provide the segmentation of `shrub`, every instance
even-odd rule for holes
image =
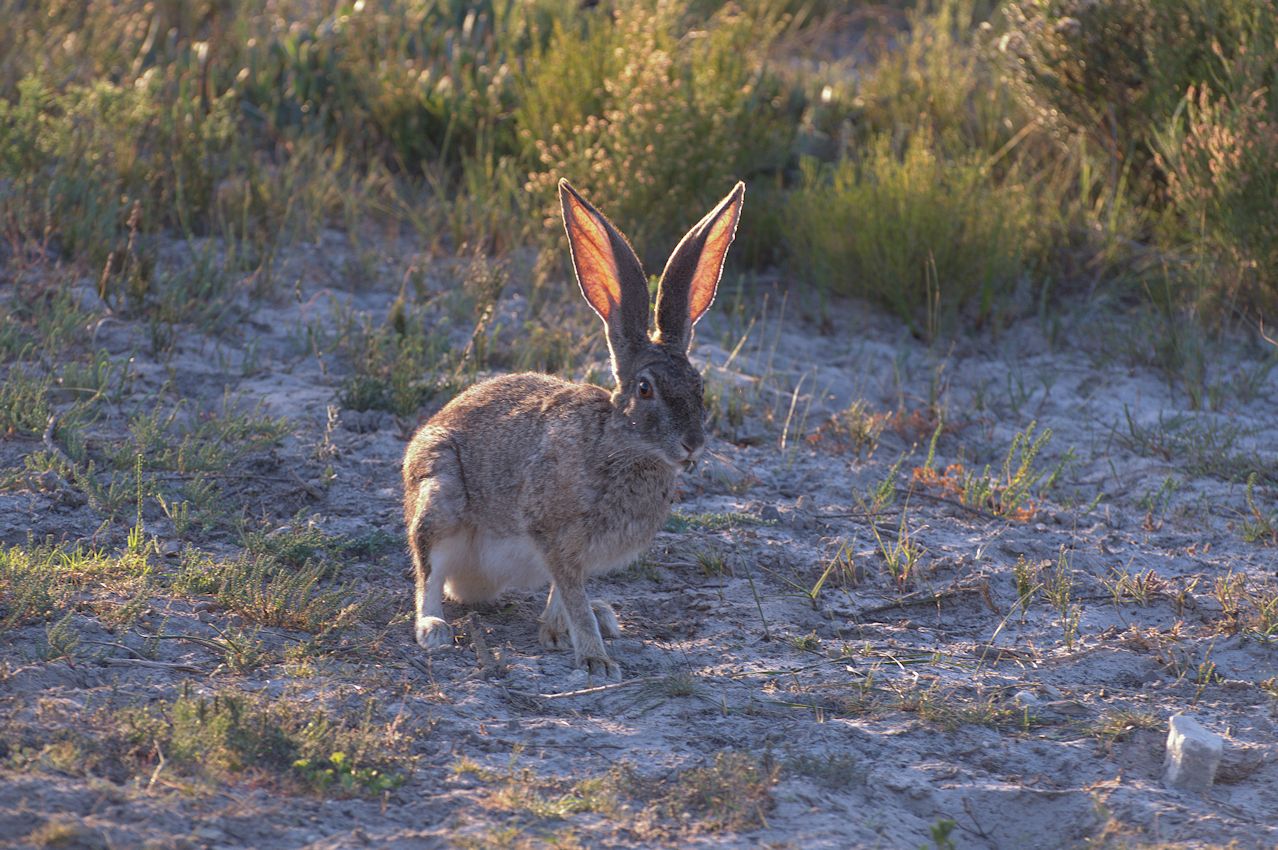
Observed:
[[[444,159],[454,165],[479,151],[513,154],[516,136],[508,116],[514,104],[510,62],[515,39],[524,31],[522,10],[495,2],[465,3],[455,1],[415,2],[394,0],[343,6],[329,16],[290,26],[271,25],[258,46],[245,57],[246,66],[235,86],[248,103],[254,104],[273,132],[293,133],[318,127],[330,139],[350,149],[378,155],[407,168],[419,171],[425,163]]]
[[[1045,123],[1067,133],[1081,132],[1118,159],[1130,162],[1139,173],[1152,163],[1151,141],[1163,128],[1191,86],[1229,80],[1229,95],[1244,99],[1254,91],[1278,82],[1277,6],[1270,0],[1186,0],[1172,4],[1150,0],[1019,0],[1005,7],[1006,32],[999,41],[1010,84]]]
[[[899,41],[883,48],[858,82],[855,101],[857,120],[867,132],[862,141],[878,132],[889,133],[899,141],[926,125],[940,142],[955,151],[979,150],[993,153],[1006,145],[1028,119],[1006,86],[998,85],[997,72],[973,37],[982,17],[973,0],[942,0],[929,12],[930,3],[923,3],[908,13],[909,30]]]
[[[1184,277],[1198,282],[1199,294],[1218,302],[1273,303],[1278,281],[1274,271],[1274,237],[1277,218],[1272,201],[1278,171],[1273,154],[1278,100],[1272,93],[1278,82],[1278,5],[1272,0],[1187,0],[1173,4],[1151,0],[1019,0],[1005,8],[1008,30],[999,41],[1011,85],[1044,123],[1062,134],[1081,134],[1111,158],[1110,188],[1126,182],[1153,211],[1169,214],[1162,236],[1174,250],[1190,246],[1191,265],[1205,259],[1210,269],[1187,267]]]
[[[925,308],[941,306],[941,319],[952,318],[956,309],[971,305],[980,319],[990,315],[998,300],[1011,292],[1038,238],[1032,226],[1029,194],[1011,180],[996,182],[982,165],[982,158],[970,155],[949,162],[939,155],[931,135],[923,130],[907,143],[900,157],[894,153],[888,136],[878,136],[859,160],[850,158],[824,169],[807,162],[801,184],[787,201],[790,252],[798,269],[815,283],[833,292],[867,297],[888,306],[917,327]]]
[[[641,257],[650,263],[662,261],[674,240],[737,181],[785,165],[794,135],[793,104],[781,81],[768,69],[764,56],[783,22],[764,8],[748,15],[733,7],[720,9],[700,28],[688,29],[683,4],[659,0],[618,8],[615,21],[597,15],[580,31],[562,26],[556,28],[545,49],[530,56],[528,78],[518,116],[522,135],[536,159],[526,190],[542,202],[547,228],[557,231],[558,206],[554,186],[560,177],[568,177],[630,234]]]
[[[144,81],[129,87],[103,82],[57,91],[33,76],[20,83],[16,101],[0,101],[0,230],[12,240],[44,242],[56,235],[67,255],[87,259],[96,270],[102,268],[111,254],[115,271],[125,262],[127,238],[130,254],[137,253],[129,235],[159,226],[196,227],[208,218],[195,212],[208,210],[216,183],[226,172],[224,150],[232,145],[234,134],[229,102],[220,100],[203,109],[195,98],[164,100]]]
[[[1214,93],[1209,86],[1191,87],[1184,102],[1158,140],[1157,164],[1166,171],[1170,201],[1187,225],[1190,233],[1229,261],[1208,290],[1214,298],[1245,302],[1269,309],[1278,308],[1278,164],[1278,124],[1266,104],[1267,92],[1259,89],[1240,101]]]

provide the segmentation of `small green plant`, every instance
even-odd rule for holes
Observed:
[[[766,815],[773,805],[772,788],[779,778],[780,766],[769,757],[760,758],[743,752],[729,751],[717,753],[711,765],[683,770],[666,784],[666,790],[656,801],[657,808],[673,817],[694,816],[710,829],[741,831],[767,826]]]
[[[934,683],[923,687],[900,684],[894,706],[897,710],[916,714],[921,720],[944,729],[953,730],[966,725],[979,725],[994,728],[1009,727],[1022,722],[1023,714],[999,701],[994,695],[970,695],[957,688],[947,687]]]
[[[1106,711],[1102,715],[1090,729],[1091,734],[1108,747],[1124,739],[1133,732],[1142,729],[1158,729],[1163,723],[1162,718],[1155,713],[1147,710],[1119,708]]]
[[[1065,466],[1073,457],[1072,450],[1068,451],[1049,474],[1035,465],[1041,451],[1051,439],[1052,431],[1047,427],[1035,437],[1037,422],[1031,422],[1024,430],[1015,434],[1003,461],[1001,476],[992,475],[988,465],[978,474],[955,462],[939,472],[932,467],[930,451],[928,462],[912,471],[914,482],[957,498],[962,504],[987,509],[994,515],[1027,522],[1035,516],[1037,501],[1054,486]]]
[[[114,557],[103,551],[46,542],[41,545],[29,540],[27,545],[0,549],[0,630],[8,629],[32,620],[47,619],[59,613],[76,589],[94,583],[106,583],[118,580],[133,582],[146,575],[146,563],[125,557]]]
[[[855,562],[850,544],[841,542],[833,554],[827,561],[820,576],[806,593],[815,608],[822,591],[826,584],[832,581],[839,587],[848,588],[860,584],[864,577],[860,568]]]
[[[225,629],[215,628],[218,632],[218,637],[210,640],[208,645],[222,653],[222,664],[229,670],[235,673],[246,673],[263,666],[270,658],[270,654],[259,637],[260,627],[247,630],[232,626]]]
[[[1043,587],[1039,578],[1043,567],[1042,563],[1032,563],[1022,556],[1018,556],[1017,560],[1013,567],[1013,574],[1017,597],[1016,604],[1021,610],[1021,623],[1026,621],[1028,609],[1035,596]]]
[[[1248,476],[1246,490],[1246,504],[1252,518],[1243,520],[1242,529],[1242,535],[1244,540],[1250,543],[1262,543],[1266,545],[1278,546],[1278,512],[1268,512],[1261,509],[1256,502],[1255,493],[1258,477],[1257,472],[1253,472]]]
[[[1224,576],[1216,577],[1213,583],[1213,595],[1221,609],[1222,621],[1220,627],[1225,633],[1232,634],[1246,631],[1266,640],[1278,634],[1278,587],[1271,582],[1254,579],[1245,574],[1231,571]]]
[[[1067,550],[1062,546],[1054,567],[1049,571],[1043,570],[1043,594],[1055,609],[1058,615],[1064,640],[1069,651],[1073,651],[1075,641],[1077,637],[1082,610],[1073,600],[1073,572],[1068,559]]]
[[[1062,547],[1052,570],[1044,575],[1043,591],[1046,598],[1062,617],[1072,602],[1072,593],[1073,585],[1072,574],[1065,548]]]
[[[700,572],[707,577],[717,577],[731,574],[731,570],[722,554],[712,549],[700,549],[694,555]]]
[[[441,320],[428,318],[418,309],[410,309],[399,300],[386,325],[376,326],[366,317],[345,320],[339,328],[334,344],[338,354],[351,363],[352,371],[338,390],[337,400],[341,407],[358,411],[386,410],[401,416],[411,415],[436,394],[449,391],[454,371],[462,361],[450,354],[446,346],[447,334],[442,326],[430,326]],[[476,369],[483,356],[482,350],[477,353],[472,346],[467,348],[471,366]],[[477,329],[477,336],[482,341],[483,329]]]
[[[75,652],[81,641],[80,635],[73,622],[74,612],[69,612],[55,623],[46,626],[46,645],[42,654],[46,660],[56,660],[73,657]]]
[[[900,470],[906,458],[903,453],[887,471],[883,479],[869,488],[863,501],[866,511],[872,517],[876,517],[885,509],[895,504],[897,496],[897,482]]]
[[[374,720],[375,704],[368,702],[361,717],[354,723],[344,722],[322,710],[301,709],[287,700],[268,701],[255,697],[220,692],[210,697],[183,693],[176,701],[146,710],[135,725],[163,743],[162,750],[180,769],[210,777],[264,770],[286,783],[296,783],[313,792],[376,796],[405,782],[402,769],[406,762],[398,719],[383,724]]]
[[[1210,657],[1211,649],[1209,648],[1206,655],[1196,668],[1194,681],[1195,687],[1195,692],[1192,702],[1196,706],[1206,690],[1210,685],[1219,683],[1224,680],[1218,673],[1216,664]]]
[[[883,534],[874,523],[870,526],[886,568],[899,589],[903,589],[914,580],[920,560],[925,553],[925,549],[912,540],[906,511],[902,511],[899,526],[895,533]]]
[[[930,827],[930,836],[935,850],[957,850],[957,846],[951,836],[957,825],[952,819],[942,818]]]
[[[691,529],[712,532],[726,531],[737,528],[763,524],[766,522],[753,515],[737,512],[710,512],[698,514],[688,514],[673,510],[665,526],[665,531],[681,533]]]
[[[831,444],[840,448],[846,447],[857,458],[872,456],[878,444],[889,417],[885,415],[870,413],[865,401],[858,399],[845,410],[834,415],[808,440],[821,444]]]
[[[262,625],[296,629],[314,633],[329,633],[347,626],[357,621],[368,600],[351,600],[349,588],[323,589],[320,584],[332,576],[333,568],[322,562],[307,562],[296,568],[269,556],[248,554],[226,560],[216,561],[193,550],[187,550],[172,584],[174,590],[183,593],[214,596],[220,605],[251,622]]]
[[[1132,573],[1124,568],[1112,567],[1108,579],[1102,578],[1101,582],[1109,591],[1116,607],[1129,600],[1142,607],[1147,606],[1153,596],[1164,592],[1165,583],[1152,568],[1142,573]]]
[[[818,651],[821,646],[821,639],[813,632],[806,635],[795,636],[791,640],[792,645],[799,651],[812,652]]]
[[[500,810],[529,813],[539,818],[565,818],[581,812],[611,812],[616,809],[621,791],[634,781],[627,776],[627,770],[623,765],[600,776],[589,777],[574,783],[541,776],[531,769],[519,765],[523,747],[515,747],[504,771],[487,768],[464,756],[452,765],[452,772],[458,776],[469,776],[492,786],[489,802]]]

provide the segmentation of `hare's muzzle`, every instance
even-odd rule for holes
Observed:
[[[704,437],[701,435],[685,436],[681,441],[681,446],[685,453],[685,455],[682,461],[686,468],[691,468],[699,459],[704,449]]]

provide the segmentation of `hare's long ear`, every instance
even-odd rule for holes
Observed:
[[[614,373],[619,386],[628,378],[637,355],[648,343],[649,303],[647,282],[640,263],[624,236],[596,209],[577,193],[565,179],[558,183],[564,223],[569,240],[573,263],[582,294],[605,324]]]
[[[739,181],[727,196],[685,235],[668,260],[659,285],[656,304],[656,343],[681,353],[686,352],[691,342],[692,328],[713,302],[728,249],[734,238],[744,199],[745,184]]]

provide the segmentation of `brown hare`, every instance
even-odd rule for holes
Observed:
[[[452,644],[452,632],[443,618],[443,596],[465,603],[490,600],[507,590],[551,585],[538,636],[546,648],[573,647],[577,664],[592,674],[619,677],[619,667],[607,654],[602,638],[620,636],[617,618],[609,604],[586,596],[586,577],[627,565],[648,547],[669,513],[677,471],[693,467],[704,447],[702,379],[687,358],[693,327],[711,305],[742,208],[745,184],[740,183],[682,239],[668,260],[657,290],[655,332],[649,333],[649,289],[640,263],[624,235],[562,179],[558,189],[573,262],[582,295],[604,322],[615,382],[613,391],[533,373],[507,375],[483,381],[459,395],[418,430],[407,450],[403,465],[405,521],[416,574],[416,640],[428,649]]]

